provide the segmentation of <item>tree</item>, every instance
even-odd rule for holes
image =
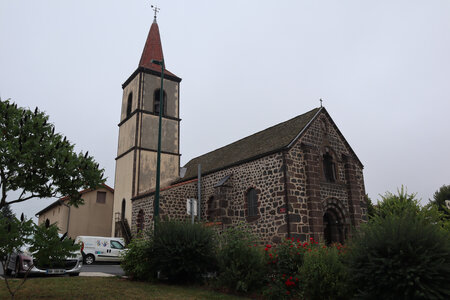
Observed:
[[[408,194],[407,189],[403,186],[397,191],[397,195],[390,192],[386,192],[385,195],[381,195],[381,201],[379,201],[374,211],[374,215],[384,218],[389,215],[394,215],[411,214],[413,215],[420,214],[423,212],[415,193]]]
[[[436,191],[433,196],[433,200],[429,200],[431,204],[437,206],[440,211],[450,216],[450,212],[447,208],[445,201],[446,200],[450,200],[450,185],[443,185],[443,186],[439,188],[440,189]]]
[[[32,220],[24,220],[23,213],[20,221],[13,217],[12,219],[4,218],[0,218],[0,261],[3,269],[5,284],[10,294],[12,299],[14,299],[14,296],[17,291],[23,284],[25,280],[18,287],[14,288],[10,285],[7,275],[8,275],[7,264],[8,266],[9,257],[13,252],[17,251],[26,244],[30,242],[29,236],[30,236],[33,230],[33,225]]]
[[[368,194],[366,194],[365,197],[367,205],[367,215],[368,219],[370,219],[374,216],[375,212],[375,206],[374,206],[372,201]]]
[[[425,207],[429,212],[433,214],[437,217],[442,228],[450,233],[450,209],[448,209],[446,205],[445,200],[450,200],[450,185],[443,185],[440,189],[435,192],[433,196],[433,200],[430,199],[430,201]]]
[[[9,205],[4,205],[0,210],[0,219],[3,218],[11,219],[15,216],[11,209]]]
[[[22,281],[12,285],[8,276],[4,276],[5,285],[11,296],[11,299],[14,299],[15,295],[27,280],[29,272],[33,269],[34,263],[39,262],[39,266],[48,268],[57,267],[61,268],[64,264],[66,258],[73,255],[74,251],[79,251],[80,246],[75,244],[73,240],[65,239],[65,234],[61,239],[58,234],[58,229],[55,224],[51,225],[47,222],[38,226],[33,223],[32,220],[26,220],[22,214],[20,221],[14,217],[10,219],[6,218],[0,218],[0,262],[3,268],[4,275],[10,275],[11,273],[7,268],[11,253],[20,251],[21,248],[29,246],[29,250],[33,255],[33,263],[28,266]]]
[[[71,205],[77,206],[83,203],[79,190],[90,188],[94,189],[104,182],[103,171],[88,153],[75,153],[73,144],[69,142],[65,136],[55,132],[54,124],[48,123],[48,116],[37,108],[33,112],[29,109],[20,107],[8,100],[0,100],[0,209],[5,206],[37,198],[45,198],[69,196]],[[7,201],[8,191],[19,191],[19,196],[14,199]]]

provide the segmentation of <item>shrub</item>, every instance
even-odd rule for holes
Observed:
[[[299,280],[299,275],[290,276],[283,274],[279,276],[272,276],[267,286],[263,291],[263,295],[264,295],[266,299],[289,299],[293,297],[298,298],[300,297]]]
[[[265,251],[269,269],[269,276],[267,285],[263,292],[264,296],[269,299],[284,299],[299,296],[300,294],[299,275],[298,277],[299,268],[302,266],[305,253],[309,252],[318,247],[318,243],[314,241],[311,237],[309,242],[294,241],[294,239],[286,239],[280,244],[276,246],[266,245]]]
[[[291,238],[292,239],[286,239],[280,244],[273,248],[272,245],[266,245],[265,251],[271,271],[274,274],[282,275],[283,274],[293,274],[297,273],[299,269],[303,262],[303,256],[305,252],[308,249],[316,245],[313,239],[311,238],[309,244],[308,242],[302,243],[299,240],[295,241]]]
[[[387,191],[384,196],[381,196],[382,200],[383,201],[379,202],[375,209],[375,215],[379,217],[383,218],[389,215],[402,215],[407,214],[416,215],[421,213],[421,208],[417,199],[415,199],[415,194],[408,194],[405,188],[402,186],[400,190],[398,190],[398,195],[393,194]]]
[[[129,277],[134,280],[148,280],[152,278],[154,271],[151,270],[150,255],[149,256],[151,245],[150,240],[140,239],[135,238],[128,245],[127,250],[124,255],[121,265],[125,273]]]
[[[209,271],[213,270],[216,264],[215,259],[215,248],[214,233],[211,229],[200,224],[193,224],[185,222],[175,221],[166,221],[158,224],[155,230],[150,233],[151,246],[149,251],[150,267],[152,270],[159,271],[162,277],[166,277],[171,282],[183,283],[188,282],[196,282],[202,279],[202,275]]]
[[[348,263],[353,282],[358,288],[358,296],[362,298],[397,299],[413,299],[417,298],[434,299],[444,299],[450,297],[450,287],[447,282],[450,277],[450,237],[448,233],[440,229],[438,224],[430,222],[419,215],[403,214],[390,214],[383,217],[377,216],[369,223],[363,227],[359,235],[353,239],[353,243],[348,259]]]
[[[338,244],[328,247],[324,246],[314,247],[311,252],[305,252],[304,256],[303,263],[299,270],[299,285],[303,298],[308,299],[350,299],[352,295],[352,291],[349,284],[349,277],[347,268],[343,263],[341,259],[342,251],[342,245]]]
[[[247,292],[259,289],[264,283],[264,278],[266,274],[266,263],[261,248],[255,244],[255,238],[250,231],[240,224],[239,226],[227,228],[222,234],[219,240],[220,246],[217,255],[219,271],[218,276],[218,285],[225,287],[237,292]]]

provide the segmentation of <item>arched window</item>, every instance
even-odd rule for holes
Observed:
[[[131,115],[132,105],[132,100],[133,96],[131,91],[128,96],[127,104],[126,117],[129,117]]]
[[[336,171],[335,164],[333,160],[333,158],[327,151],[327,153],[323,155],[323,168],[324,174],[326,181],[331,182],[335,182],[336,180]]]
[[[248,190],[247,195],[247,206],[248,216],[250,217],[257,216],[258,214],[257,201],[257,197],[256,190],[253,188],[252,188]]]
[[[125,214],[126,202],[124,198],[122,201],[121,217],[122,222],[125,218]]]
[[[159,114],[161,105],[160,104],[160,89],[157,89],[154,93],[154,102],[153,111],[155,114]],[[166,116],[167,108],[167,102],[166,97],[167,99],[166,93],[167,92],[163,91],[163,105],[162,116]]]
[[[141,209],[138,214],[137,219],[137,231],[139,232],[144,230],[144,226],[145,226],[144,222],[145,218],[145,214],[143,210]]]

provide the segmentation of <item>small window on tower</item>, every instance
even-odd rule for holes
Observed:
[[[161,95],[160,93],[160,89],[157,89],[154,93],[154,104],[153,111],[155,114],[159,114],[161,105],[160,104],[160,99]],[[166,93],[167,92],[163,91],[163,104],[162,116],[166,116],[167,108]]]
[[[126,115],[127,119],[131,114],[132,106],[132,92],[130,92],[128,97],[127,106]]]
[[[97,194],[97,198],[96,202],[98,203],[102,203],[102,204],[106,203],[106,192],[102,192],[98,191]]]

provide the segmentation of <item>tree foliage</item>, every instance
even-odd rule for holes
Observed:
[[[15,216],[11,209],[9,205],[6,205],[1,208],[0,209],[0,219],[3,218],[11,219]]]
[[[38,263],[40,268],[50,268],[63,267],[64,260],[68,257],[74,256],[73,252],[79,250],[80,246],[74,243],[74,241],[69,238],[66,239],[65,236],[59,237],[58,232],[58,227],[55,225],[51,225],[47,227],[46,223],[36,226],[31,242],[30,252],[35,254],[33,256],[35,263]]]
[[[266,261],[260,247],[256,247],[257,239],[250,229],[245,224],[241,223],[231,227],[226,228],[219,237],[218,241],[219,247],[217,251],[218,269],[218,281],[219,285],[236,292],[248,292],[258,290],[264,283],[264,279],[268,270]]]
[[[348,258],[348,264],[354,285],[358,288],[357,298],[370,299],[448,299],[450,292],[448,281],[450,274],[450,237],[449,232],[442,229],[438,220],[436,210],[421,207],[415,198],[415,194],[409,194],[402,188],[397,195],[387,193],[378,204],[377,213],[368,223],[361,227],[360,232],[353,238]]]
[[[365,197],[367,205],[367,215],[368,219],[372,218],[375,214],[375,207],[371,199],[367,193],[365,196]]]
[[[433,200],[429,200],[432,205],[436,205],[441,212],[443,212],[449,216],[450,216],[450,212],[446,205],[445,200],[450,200],[450,185],[443,185],[443,186],[439,188],[440,189],[436,191],[433,196]]]
[[[0,262],[2,265],[4,274],[8,274],[7,268],[9,257],[12,253],[22,251],[25,247],[33,257],[33,264],[29,265],[22,282],[13,287],[10,283],[8,276],[4,276],[5,284],[10,294],[12,299],[25,282],[31,269],[36,265],[42,268],[46,268],[63,267],[65,259],[73,255],[74,251],[79,251],[80,245],[74,244],[74,240],[66,239],[64,235],[61,239],[58,234],[58,228],[55,224],[51,225],[45,223],[39,226],[35,225],[32,220],[26,220],[22,214],[21,219],[14,218],[0,218]]]
[[[394,194],[390,192],[386,192],[385,195],[381,196],[381,201],[379,201],[377,206],[375,206],[374,215],[384,218],[390,215],[400,215],[408,213],[415,215],[421,213],[421,207],[418,200],[416,198],[416,194],[408,194],[407,189],[402,186],[398,193]]]
[[[151,246],[148,253],[151,257],[150,264],[154,271],[160,271],[161,277],[167,277],[168,281],[181,283],[188,282],[197,282],[201,281],[204,274],[215,266],[215,251],[214,232],[209,228],[197,223],[193,224],[182,221],[171,220],[158,223],[155,229],[148,234],[151,241]]]
[[[79,193],[79,189],[96,188],[103,182],[103,169],[99,169],[98,165],[88,153],[75,153],[73,144],[69,142],[65,136],[55,132],[55,126],[48,122],[48,116],[37,108],[33,111],[29,109],[20,107],[8,100],[0,100],[0,209],[6,205],[20,202],[35,198],[46,198],[66,196],[70,196],[70,204],[77,206],[83,202]],[[7,195],[8,191],[18,191],[20,196],[7,202]]]

